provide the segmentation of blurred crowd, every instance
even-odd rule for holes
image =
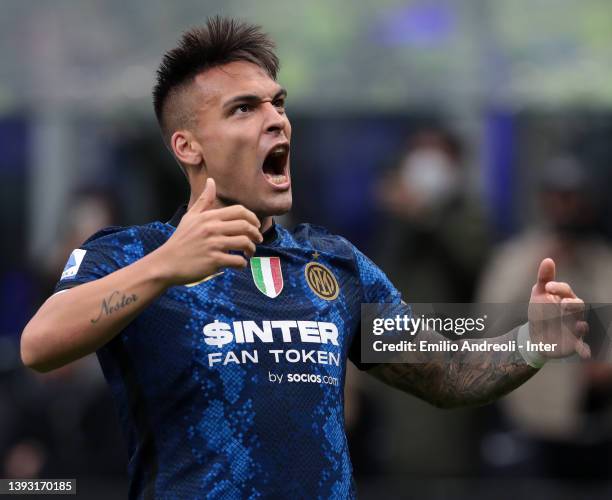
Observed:
[[[95,355],[45,375],[24,369],[19,358],[19,335],[30,317],[53,291],[70,251],[101,227],[168,220],[188,196],[187,183],[162,143],[151,108],[150,88],[161,55],[185,28],[219,13],[261,23],[278,43],[282,84],[289,90],[288,113],[292,123],[293,211],[278,221],[289,226],[302,222],[318,224],[349,239],[385,271],[408,303],[482,302],[527,304],[540,259],[554,257],[559,280],[570,282],[577,294],[593,307],[588,317],[596,360],[588,363],[551,363],[522,387],[495,404],[480,408],[441,410],[389,388],[349,365],[344,415],[360,498],[471,499],[612,499],[612,476],[607,467],[612,450],[612,337],[607,330],[612,321],[612,205],[612,91],[609,83],[612,3],[599,0],[530,1],[445,0],[258,2],[207,0],[164,2],[107,0],[103,2],[3,0],[0,29],[0,229],[0,478],[78,478],[77,490],[90,500],[126,497],[126,452],[112,401]]]
[[[282,223],[315,222],[350,238],[381,266],[409,302],[527,302],[539,262],[546,256],[555,258],[559,279],[570,282],[577,294],[589,303],[610,303],[612,296],[612,247],[607,223],[605,178],[582,151],[562,146],[531,164],[514,163],[516,176],[503,188],[514,193],[516,224],[496,226],[494,214],[501,209],[486,193],[497,192],[484,182],[487,170],[495,176],[495,165],[484,166],[482,147],[441,121],[364,117],[361,123],[296,117],[293,162],[296,208]],[[604,356],[594,363],[554,363],[501,402],[485,408],[443,411],[382,386],[350,367],[346,391],[346,423],[356,476],[365,498],[381,490],[401,497],[400,484],[408,478],[471,478],[477,483],[491,478],[550,479],[542,497],[563,498],[555,479],[610,480],[607,464],[612,451],[612,366]],[[0,269],[0,289],[4,306],[0,341],[0,474],[4,477],[84,477],[103,485],[96,488],[102,497],[125,491],[126,454],[111,400],[96,359],[92,356],[44,376],[22,368],[18,353],[19,334],[30,314],[51,294],[69,252],[102,226],[138,222],[139,193],[148,218],[167,220],[186,193],[177,167],[172,174],[170,157],[162,158],[148,131],[139,137],[128,135],[114,145],[119,164],[98,184],[87,181],[66,199],[62,225],[44,259],[27,259],[25,253],[5,256],[10,265]],[[423,483],[413,493],[432,494],[432,484]],[[323,140],[332,130],[337,132],[333,144]],[[131,168],[148,175],[123,176]],[[372,127],[389,132],[370,136]],[[471,489],[465,498],[479,498]],[[521,185],[520,173],[528,180]]]
[[[443,128],[423,128],[410,134],[396,161],[382,174],[374,190],[384,221],[379,238],[381,244],[378,261],[410,303],[474,302],[511,304],[524,303],[526,307],[540,261],[551,256],[557,264],[557,280],[569,282],[576,294],[591,306],[607,312],[612,296],[612,246],[606,228],[605,185],[593,165],[586,163],[575,151],[559,150],[545,158],[532,175],[533,191],[516,196],[519,203],[533,207],[524,225],[505,235],[493,230],[486,206],[469,181],[464,145],[459,138]],[[446,475],[518,480],[506,492],[511,496],[520,491],[516,486],[531,480],[545,480],[538,493],[543,498],[576,498],[576,492],[567,489],[567,481],[602,482],[601,490],[590,491],[585,498],[607,498],[612,491],[605,483],[610,480],[608,464],[612,454],[612,366],[609,351],[609,315],[598,314],[598,321],[607,317],[608,321],[592,330],[590,342],[598,350],[594,361],[587,363],[570,362],[550,363],[536,376],[502,400],[487,407],[446,414],[409,400],[387,400],[382,407],[393,431],[389,431],[397,445],[395,471],[422,471],[435,463],[437,470],[424,472],[435,476],[445,469]],[[471,490],[465,498],[472,498],[478,489],[483,498],[501,495],[498,485]],[[424,439],[414,432],[415,422],[423,428]]]

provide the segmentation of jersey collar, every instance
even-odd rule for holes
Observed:
[[[262,244],[267,245],[273,243],[278,237],[278,231],[275,223],[272,219],[272,226],[263,233],[263,240]],[[176,228],[180,222],[187,210],[187,204],[182,204],[176,211],[172,217],[167,223]]]
[[[184,214],[186,213],[187,209],[187,204],[180,205],[172,217],[167,223],[176,228],[180,222]]]

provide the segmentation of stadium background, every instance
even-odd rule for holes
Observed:
[[[99,226],[109,223],[132,224],[154,219],[167,220],[187,193],[181,173],[164,149],[154,121],[150,93],[157,63],[183,30],[212,14],[235,16],[261,24],[276,40],[282,68],[279,80],[289,91],[288,112],[293,124],[292,161],[295,208],[286,222],[313,221],[349,238],[386,270],[408,300],[472,301],[482,287],[488,263],[503,245],[545,218],[547,199],[541,193],[589,193],[591,218],[570,234],[576,239],[589,238],[608,251],[612,225],[606,217],[612,207],[606,189],[612,178],[612,63],[612,4],[604,0],[465,0],[257,2],[239,1],[67,1],[3,0],[0,23],[0,217],[3,236],[0,257],[0,476],[5,477],[77,477],[82,498],[110,498],[125,492],[125,453],[105,386],[94,359],[41,377],[21,368],[17,347],[22,327],[51,290],[71,248]],[[503,406],[450,411],[438,410],[356,374],[350,376],[347,417],[361,498],[501,498],[519,495],[529,498],[610,498],[612,474],[604,467],[610,457],[612,376],[604,370],[579,376],[597,382],[578,387],[580,429],[543,436],[509,418]],[[442,222],[432,223],[421,211],[402,217],[406,205],[391,206],[384,198],[389,179],[401,178],[407,155],[417,148],[424,133],[446,137],[449,130],[460,154],[451,156],[461,174],[459,191],[477,211],[455,221],[441,209]],[[434,269],[453,269],[453,249],[477,259],[475,268],[466,256],[466,272],[452,277],[446,295],[433,277],[433,287],[396,276],[396,269],[416,267],[425,253]],[[433,244],[451,237],[450,251],[435,253],[401,250],[423,237]],[[554,170],[560,156],[573,158],[568,169]],[[596,421],[597,432],[582,432]]]

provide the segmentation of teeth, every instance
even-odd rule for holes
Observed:
[[[277,184],[281,184],[285,182],[286,180],[286,176],[281,174],[282,175],[269,175],[268,178],[272,183]]]

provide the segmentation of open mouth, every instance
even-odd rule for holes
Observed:
[[[289,154],[289,144],[282,144],[271,149],[264,160],[262,168],[264,175],[269,182],[275,185],[280,186],[288,182],[288,175],[287,162]]]

